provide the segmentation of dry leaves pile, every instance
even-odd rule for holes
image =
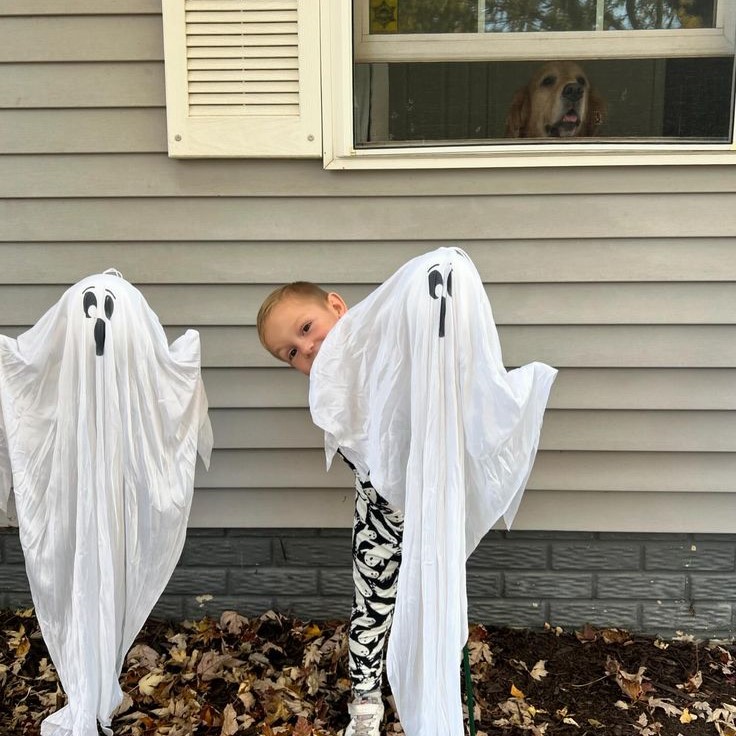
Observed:
[[[736,736],[736,650],[731,645],[699,642],[682,635],[669,642],[633,636],[622,630],[585,628],[575,632],[472,628],[469,645],[478,735],[556,736],[560,734],[654,736]],[[347,675],[346,622],[304,622],[269,611],[250,620],[228,611],[219,619],[177,623],[148,622],[127,656],[121,679],[126,698],[112,725],[118,736],[233,736],[237,734],[300,736],[329,736],[345,727],[350,685]],[[41,719],[66,702],[32,611],[0,611],[0,735],[37,736]],[[390,736],[402,734],[395,713],[389,707],[385,729]]]

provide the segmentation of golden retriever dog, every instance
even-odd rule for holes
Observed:
[[[505,137],[512,138],[569,138],[595,135],[603,121],[605,113],[605,101],[592,88],[584,71],[577,63],[569,61],[551,61],[539,68],[528,84],[515,92],[506,120]]]

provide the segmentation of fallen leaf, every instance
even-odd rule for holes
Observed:
[[[515,698],[521,699],[525,699],[525,694],[520,690],[513,684],[512,683],[510,690],[511,696]]]
[[[212,650],[210,650],[204,653],[197,667],[196,672],[204,683],[219,678],[224,678],[228,670],[244,663],[240,660],[235,658],[229,654],[220,654]]]
[[[672,636],[673,641],[678,641],[691,643],[695,642],[695,636],[691,634],[686,634],[683,632],[678,630],[673,638]]]
[[[640,667],[637,673],[631,673],[624,671],[619,662],[610,656],[606,662],[606,673],[614,676],[615,680],[623,692],[633,701],[637,701],[643,699],[646,693],[654,689],[650,682],[646,681],[643,675],[646,670],[646,667]]]
[[[683,710],[680,716],[680,722],[684,724],[688,724],[695,720],[697,720],[698,716],[690,713],[687,707],[683,709]]]
[[[323,633],[320,627],[314,623],[311,623],[304,628],[303,633],[305,640],[310,640],[318,637]]]
[[[648,705],[654,710],[658,708],[662,710],[666,715],[671,717],[678,716],[683,712],[669,701],[664,699],[649,697],[647,700]]]
[[[292,736],[310,736],[313,732],[312,726],[306,718],[301,715],[297,720],[292,732]]]
[[[155,672],[150,672],[142,677],[138,682],[138,690],[144,695],[149,697],[153,695],[157,686],[162,682],[164,678],[163,674]]]
[[[126,663],[129,668],[140,668],[149,672],[153,670],[158,666],[159,658],[159,653],[149,646],[145,644],[137,644],[130,649],[126,658]]]
[[[530,672],[530,676],[536,681],[541,681],[548,673],[545,668],[546,660],[539,660],[534,666]]]
[[[227,633],[234,635],[240,635],[247,626],[248,624],[248,620],[236,612],[228,610],[222,613],[220,619],[220,628]]]
[[[200,720],[208,726],[215,726],[220,725],[220,718],[214,708],[209,703],[205,703],[200,710]]]
[[[631,638],[630,633],[622,629],[612,628],[602,629],[600,634],[606,644],[612,644],[616,643],[618,644],[628,642]]]
[[[699,691],[702,684],[703,679],[702,672],[698,670],[694,675],[690,676],[684,684],[677,686],[680,688],[690,693],[694,693]]]
[[[17,631],[5,631],[4,633],[9,637],[7,642],[8,646],[14,653],[17,658],[23,660],[30,650],[30,642],[26,634],[26,628],[21,624]]]
[[[576,631],[575,635],[580,642],[595,641],[598,637],[598,630],[586,623],[581,631]]]
[[[232,705],[228,703],[223,710],[222,725],[220,736],[234,736],[237,732],[239,728],[236,716],[236,712]]]

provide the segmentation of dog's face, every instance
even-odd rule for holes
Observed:
[[[605,105],[602,99],[591,89],[589,80],[583,70],[577,63],[568,61],[551,61],[539,68],[528,84],[515,93],[506,121],[505,137],[538,138],[566,138],[594,135],[603,120]]]

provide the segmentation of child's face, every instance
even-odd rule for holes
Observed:
[[[286,297],[273,308],[265,322],[263,332],[265,343],[275,355],[305,375],[309,375],[313,361],[317,354],[325,337],[340,318],[347,310],[345,303],[339,295],[332,291],[325,302],[297,297]]]

